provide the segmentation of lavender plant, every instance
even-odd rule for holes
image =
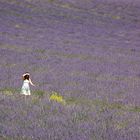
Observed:
[[[139,79],[139,63],[140,51],[139,47],[140,43],[139,37],[140,3],[138,0],[93,0],[84,1],[82,0],[1,0],[0,3],[0,94],[0,139],[3,140],[91,140],[138,140],[140,136],[139,128],[140,124],[139,111],[140,113],[139,90],[140,92]],[[32,90],[32,95],[26,98],[26,103],[24,97],[20,95],[20,88],[22,84],[21,75],[24,71],[29,71],[33,76],[33,81],[38,85]],[[54,94],[53,91],[55,91],[60,94]],[[60,103],[65,102],[65,105]]]

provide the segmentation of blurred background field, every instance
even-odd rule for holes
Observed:
[[[0,93],[0,140],[139,140],[140,134],[140,119],[139,115],[140,111],[140,85],[140,30],[140,0],[86,0],[0,0]],[[20,94],[20,89],[22,85],[22,74],[27,71],[30,72],[32,80],[37,86],[31,88],[31,96],[25,97]],[[59,94],[54,100],[49,100],[54,91]],[[60,102],[62,98],[65,103]]]

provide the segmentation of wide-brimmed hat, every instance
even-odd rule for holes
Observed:
[[[30,75],[29,72],[27,72],[22,75],[22,76],[29,75]]]

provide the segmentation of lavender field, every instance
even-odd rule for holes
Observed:
[[[0,0],[0,92],[0,140],[140,140],[140,0]],[[22,74],[27,71],[30,72],[32,80],[36,85],[36,87],[31,87],[31,96],[25,97],[19,93],[22,85]],[[55,92],[62,96],[66,104],[49,99],[53,92]]]

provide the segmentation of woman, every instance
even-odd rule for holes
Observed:
[[[21,90],[21,94],[27,95],[31,95],[29,84],[32,84],[30,85],[35,86],[32,82],[30,78],[30,75],[27,71],[26,73],[22,75],[23,80],[23,84]]]

